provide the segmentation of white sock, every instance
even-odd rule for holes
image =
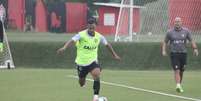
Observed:
[[[94,99],[98,99],[98,95],[94,95]]]
[[[178,82],[176,86],[178,87],[181,87],[181,84],[179,83]]]

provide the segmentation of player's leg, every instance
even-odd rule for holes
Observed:
[[[180,75],[179,62],[178,54],[176,53],[171,53],[171,64],[174,71],[174,75],[175,81],[177,84],[180,83]]]
[[[81,66],[77,66],[77,70],[79,78],[79,83],[82,88],[85,84],[86,82],[86,77],[88,73],[88,71],[87,67]]]
[[[175,53],[171,53],[171,61],[172,67],[174,71],[174,76],[176,84],[176,91],[179,92],[183,92],[183,89],[182,89],[180,81],[181,81],[180,72],[180,65],[179,58],[179,54]]]
[[[180,76],[180,70],[179,69],[175,69],[174,72],[175,80],[176,84],[180,84],[181,77]],[[176,66],[172,68],[178,67]]]
[[[79,77],[79,81],[80,87],[83,87],[85,85],[86,81],[86,77]]]
[[[100,73],[100,68],[94,68],[91,72],[92,78],[93,76],[94,83],[93,87],[94,91],[94,94],[97,95],[99,94],[100,86],[100,75],[101,71]]]
[[[93,76],[94,83],[93,84],[94,96],[93,101],[97,101],[98,99],[98,97],[100,89],[100,72],[101,74],[100,70],[101,72],[100,68],[94,68],[91,72],[92,78]]]
[[[185,70],[185,68],[187,61],[186,62],[187,58],[187,54],[186,53],[182,53],[184,54],[181,54],[180,59],[180,67],[181,65],[180,72],[180,83],[182,83],[183,78],[183,74]]]
[[[180,84],[182,84],[183,76],[185,65],[181,67],[180,72]]]
[[[183,75],[183,72],[182,71],[180,71],[180,69],[174,70],[175,71],[176,90],[177,92],[184,92],[183,88],[182,88],[182,86],[181,86],[181,80],[182,80],[182,78],[181,75]],[[182,74],[181,73],[182,73]]]
[[[92,65],[92,70],[90,72],[92,76],[94,81],[93,85],[94,95],[93,101],[97,101],[98,99],[98,97],[100,89],[100,79],[101,69],[99,65],[95,62],[93,63],[92,63],[91,67]]]

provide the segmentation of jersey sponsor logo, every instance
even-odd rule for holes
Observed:
[[[98,47],[94,46],[85,46],[83,47],[84,49],[93,50],[97,48]]]
[[[183,40],[174,40],[173,43],[178,44],[182,43],[182,44],[186,42]]]

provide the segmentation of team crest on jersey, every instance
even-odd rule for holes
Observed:
[[[96,39],[95,37],[94,42],[97,43],[98,41],[97,37]]]
[[[185,37],[184,33],[183,35],[182,33],[182,37]]]

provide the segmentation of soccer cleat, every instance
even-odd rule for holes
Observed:
[[[183,93],[184,91],[181,86],[177,86],[176,89],[177,92],[179,93]]]

